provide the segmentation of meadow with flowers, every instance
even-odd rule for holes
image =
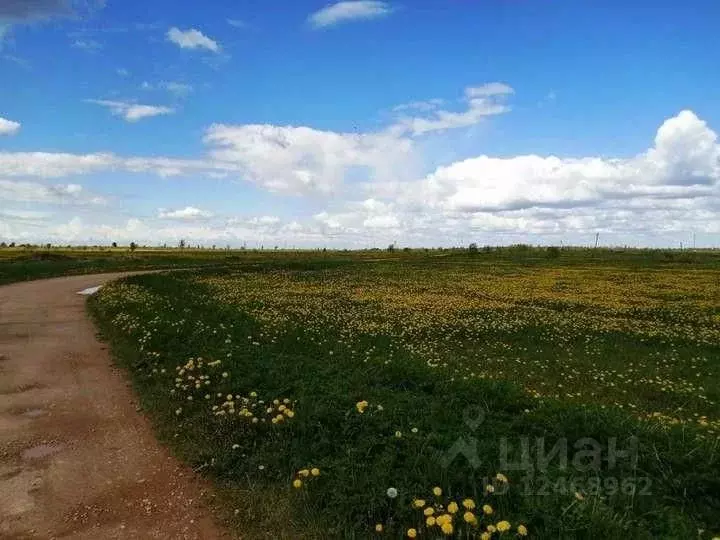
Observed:
[[[154,421],[160,437],[194,468],[214,480],[228,524],[243,538],[716,538],[720,530],[720,257],[715,251],[672,255],[650,252],[506,249],[481,252],[433,251],[247,256],[225,267],[128,278],[104,287],[89,305],[118,362],[128,370],[145,409]]]

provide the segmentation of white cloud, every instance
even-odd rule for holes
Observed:
[[[117,68],[116,71],[117,74],[122,77],[127,77],[131,74],[130,73],[127,69],[123,68]]]
[[[405,139],[400,139],[388,134],[351,134],[317,130],[306,127],[263,125],[245,125],[235,126],[218,124],[211,127],[206,131],[205,142],[210,145],[210,156],[215,161],[237,167],[244,178],[259,184],[272,191],[299,193],[315,191],[329,193],[342,182],[345,177],[354,173],[378,179],[391,176],[412,150],[412,141]]]
[[[102,44],[95,40],[89,39],[77,39],[71,43],[71,47],[89,52],[97,52],[103,48]]]
[[[151,83],[147,81],[143,81],[140,87],[143,90],[165,90],[173,94],[177,97],[186,97],[194,91],[194,89],[192,85],[175,81],[161,81],[157,83]]]
[[[389,14],[393,11],[387,2],[366,0],[356,0],[354,1],[343,1],[330,5],[310,15],[308,18],[309,23],[315,28],[322,28],[332,26],[337,24],[354,20],[363,20],[381,17]]]
[[[439,168],[423,180],[403,187],[407,199],[416,203],[462,212],[510,210],[535,206],[556,207],[573,207],[595,204],[600,201],[638,197],[664,198],[697,197],[716,194],[720,177],[720,147],[715,133],[691,111],[683,111],[677,116],[666,121],[658,130],[654,146],[646,152],[630,159],[605,159],[597,157],[574,159],[528,155],[509,158],[497,158],[482,156],[461,161]]]
[[[716,133],[691,111],[683,111],[661,124],[649,149],[634,156],[619,158],[592,156],[581,158],[529,155],[500,158],[481,154],[430,170],[413,170],[422,144],[412,135],[428,131],[391,128],[375,133],[340,133],[303,127],[263,125],[213,125],[205,132],[206,154],[196,159],[164,157],[125,157],[109,154],[0,153],[0,178],[65,177],[98,172],[125,172],[249,181],[270,191],[311,195],[289,223],[279,216],[222,219],[211,208],[164,209],[154,218],[135,222],[132,231],[99,217],[94,226],[85,222],[77,234],[85,238],[126,238],[140,242],[174,241],[183,236],[187,241],[237,245],[246,239],[272,245],[285,240],[310,245],[385,245],[398,239],[401,245],[439,245],[451,243],[580,242],[600,231],[607,242],[665,244],[688,238],[689,230],[720,240],[720,145]],[[21,186],[2,184],[6,200],[73,201],[68,190],[50,193],[36,186]],[[502,86],[488,85],[465,91],[468,100],[508,94]],[[437,112],[448,107],[439,101],[428,106],[407,108],[438,122]],[[8,225],[17,236],[24,232],[21,226]],[[64,232],[74,231],[72,223],[64,223]]]
[[[204,211],[191,206],[188,206],[182,209],[174,210],[159,209],[158,214],[158,218],[163,219],[186,221],[195,221],[208,219],[214,216],[213,212]]]
[[[45,184],[37,182],[4,180],[0,178],[0,200],[12,202],[51,203],[60,203],[102,205],[106,204],[106,199],[86,193],[81,185],[75,184]]]
[[[487,116],[491,116],[508,112],[510,108],[504,104],[505,98],[515,92],[511,87],[503,83],[494,82],[477,87],[469,87],[465,89],[465,100],[467,107],[466,111],[454,112],[438,108],[440,103],[436,100],[424,102],[415,102],[402,106],[399,110],[413,109],[427,112],[427,116],[401,116],[391,129],[399,133],[407,133],[414,136],[421,135],[431,132],[471,126],[477,124]]]
[[[0,152],[0,177],[25,177],[58,178],[73,175],[82,174],[111,169],[116,165],[117,158],[110,154],[80,154],[37,152]]]
[[[20,130],[21,124],[17,122],[13,121],[0,117],[0,135],[14,135]]]
[[[245,28],[248,26],[247,23],[242,20],[238,19],[227,18],[226,20],[229,25],[236,28]]]
[[[122,117],[129,122],[135,122],[144,118],[152,117],[160,115],[165,115],[172,114],[176,111],[172,108],[165,106],[145,105],[125,102],[106,100],[86,100],[87,102],[107,107],[113,115]]]
[[[188,95],[193,92],[193,86],[189,84],[172,81],[164,81],[160,83],[161,87],[174,94],[178,96],[183,97]]]
[[[182,48],[187,49],[205,49],[218,54],[221,50],[220,45],[212,39],[206,36],[196,29],[191,29],[183,31],[173,26],[166,34],[168,40]]]

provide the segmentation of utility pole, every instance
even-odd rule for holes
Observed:
[[[599,232],[597,232],[595,236],[595,246],[593,247],[597,248],[598,247],[599,237]]]

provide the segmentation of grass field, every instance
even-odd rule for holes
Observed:
[[[516,538],[712,538],[720,532],[720,254],[592,250],[549,251],[517,248],[484,252],[245,253],[222,268],[133,277],[108,286],[90,301],[90,308],[119,362],[129,370],[145,408],[154,420],[160,437],[196,468],[213,479],[222,493],[228,522],[246,538]]]

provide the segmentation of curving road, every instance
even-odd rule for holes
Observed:
[[[145,539],[213,539],[226,537],[201,501],[210,496],[209,488],[156,441],[149,423],[137,410],[134,396],[122,373],[114,367],[105,346],[97,341],[94,329],[85,312],[85,298],[76,292],[115,279],[128,273],[67,277],[0,286],[0,538]]]

